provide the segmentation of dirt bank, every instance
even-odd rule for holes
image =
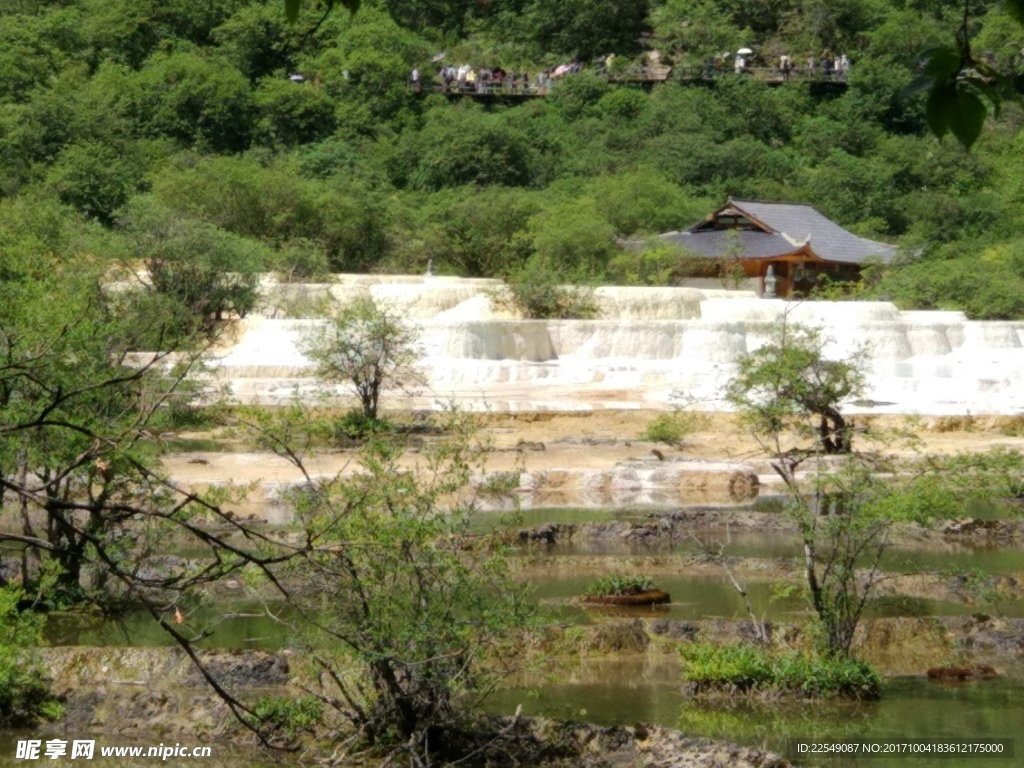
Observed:
[[[475,414],[471,416],[480,428],[479,439],[488,446],[487,471],[509,471],[515,469],[539,473],[560,469],[577,470],[608,470],[624,462],[660,462],[652,450],[658,450],[665,459],[749,462],[760,473],[771,473],[763,447],[740,427],[734,414],[709,412],[680,448],[645,442],[640,439],[647,425],[662,412],[641,410],[574,412]],[[1024,450],[1024,417],[910,417],[873,415],[853,418],[869,435],[900,430],[917,434],[921,442],[918,451],[942,454],[983,451],[998,447]],[[165,456],[164,465],[172,476],[186,483],[298,481],[299,475],[286,461],[267,454],[243,453],[198,452]],[[354,454],[348,450],[324,454],[311,462],[315,473],[333,474],[348,467]],[[909,448],[894,447],[888,452],[910,456],[915,452]],[[183,438],[210,439],[210,433],[185,433]],[[416,453],[409,453],[405,460],[411,466],[417,462]]]
[[[41,650],[55,693],[64,703],[66,717],[55,726],[68,732],[114,734],[151,740],[222,739],[238,735],[238,724],[227,706],[215,693],[184,652],[179,649],[55,647]],[[213,675],[227,690],[250,704],[265,696],[299,695],[290,685],[291,664],[288,652],[201,651],[200,657]]]
[[[238,725],[225,704],[218,699],[184,653],[177,649],[101,648],[47,648],[43,652],[57,694],[64,701],[66,717],[46,730],[144,739],[148,742],[177,740],[224,745],[228,741],[252,741]],[[740,768],[784,768],[790,764],[773,753],[704,738],[689,738],[676,731],[656,726],[606,727],[541,718],[491,718],[480,725],[502,733],[508,755],[518,755],[533,764],[553,767],[626,768],[713,768],[724,765]],[[200,654],[210,671],[234,694],[250,704],[261,696],[299,695],[289,682],[291,654],[217,651]],[[336,746],[332,738],[306,752],[307,758],[327,757]],[[361,760],[358,765],[373,765]]]
[[[519,684],[540,684],[546,674],[557,680],[591,685],[612,677],[658,681],[679,679],[680,670],[677,649],[681,643],[710,642],[718,644],[753,643],[756,636],[750,621],[725,619],[685,620],[666,618],[628,619],[598,619],[598,623],[579,630],[551,629],[549,666],[536,680],[525,674]],[[983,663],[992,665],[998,673],[1019,677],[1024,676],[1024,619],[1008,619],[980,615],[961,617],[910,617],[867,619],[860,622],[853,647],[857,656],[874,665],[886,676],[909,675],[924,676],[928,668],[956,663]],[[774,647],[790,649],[806,647],[811,641],[802,625],[766,622],[767,633]]]

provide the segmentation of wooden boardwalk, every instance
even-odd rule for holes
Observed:
[[[808,87],[815,96],[844,92],[848,87],[846,74],[823,75],[793,72],[787,78],[777,69],[767,68],[755,69],[739,74],[730,72],[696,73],[684,69],[678,73],[672,72],[662,77],[651,77],[642,72],[626,73],[605,78],[611,83],[637,87],[650,90],[657,84],[674,82],[689,86],[713,87],[717,84],[743,77],[750,77],[770,88],[786,85],[799,85]],[[448,88],[436,82],[409,87],[417,94],[441,94],[450,99],[467,97],[482,101],[521,100],[549,96],[549,89],[533,82],[525,86],[521,85],[513,90],[509,84],[467,85],[460,86],[455,82]]]

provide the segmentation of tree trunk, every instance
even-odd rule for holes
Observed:
[[[851,453],[852,447],[849,432],[844,418],[838,410],[832,407],[826,407],[820,414],[819,435],[822,448],[826,454],[833,455]]]

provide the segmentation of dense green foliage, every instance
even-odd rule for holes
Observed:
[[[741,644],[723,646],[707,643],[695,643],[680,646],[684,679],[693,684],[698,692],[754,692],[777,691],[808,697],[823,697],[840,696],[859,699],[878,699],[881,688],[881,678],[877,671],[865,662],[852,659],[807,654],[796,651],[770,651],[756,646]]]
[[[284,3],[243,0],[130,4],[120,0],[0,2],[0,197],[47,207],[65,227],[96,221],[95,237],[61,249],[164,265],[173,284],[182,272],[154,243],[173,221],[171,255],[210,244],[187,284],[201,283],[203,268],[231,263],[244,290],[246,273],[268,267],[297,278],[333,269],[423,271],[429,258],[440,272],[503,277],[552,264],[567,277],[643,283],[672,279],[671,262],[620,252],[613,242],[687,226],[730,196],[810,201],[848,228],[905,245],[906,263],[883,272],[866,295],[891,297],[906,307],[962,308],[979,317],[1020,317],[1023,289],[1019,110],[1009,103],[967,153],[954,141],[937,142],[928,132],[924,95],[909,92],[923,50],[949,42],[963,21],[962,4],[948,0],[922,4],[857,0],[835,4],[796,0],[754,5],[723,0],[575,0],[566,4],[549,0],[373,0],[353,16],[339,9],[316,28],[322,10],[306,4],[294,26],[286,21]],[[591,57],[614,52],[622,63],[643,54],[645,41],[679,72],[701,67],[707,55],[750,44],[765,65],[787,52],[798,62],[827,48],[853,59],[848,91],[819,94],[800,82],[772,89],[749,77],[722,76],[711,89],[666,82],[649,91],[607,82],[596,74]],[[531,72],[577,57],[589,65],[584,73],[559,81],[549,98],[489,104],[411,93],[404,84],[413,65],[432,78],[431,56],[445,49],[448,61]],[[1008,70],[1020,64],[1009,52],[1018,39],[1001,1],[971,3],[967,26],[977,54]],[[0,216],[1,251],[21,222]],[[245,310],[245,296],[230,294],[222,308]]]
[[[40,644],[44,616],[28,611],[21,611],[18,607],[25,595],[19,589],[8,586],[0,587],[0,727],[25,727],[34,725],[41,719],[57,716],[61,709],[49,690],[42,665],[35,655],[35,648]]]

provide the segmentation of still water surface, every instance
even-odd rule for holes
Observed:
[[[495,711],[512,712],[521,704],[524,714],[557,717],[606,725],[648,723],[680,729],[689,735],[719,738],[785,753],[790,739],[1005,738],[1015,738],[1015,757],[1011,759],[952,759],[936,760],[904,757],[830,761],[800,760],[799,764],[885,768],[915,768],[962,765],[978,768],[1007,768],[1024,765],[1024,678],[1017,676],[955,686],[936,684],[922,678],[900,677],[887,682],[881,702],[832,705],[818,702],[783,706],[776,703],[758,706],[738,703],[718,706],[686,700],[677,684],[668,681],[652,682],[641,679],[624,680],[613,674],[602,683],[509,689],[498,692],[490,705]]]

